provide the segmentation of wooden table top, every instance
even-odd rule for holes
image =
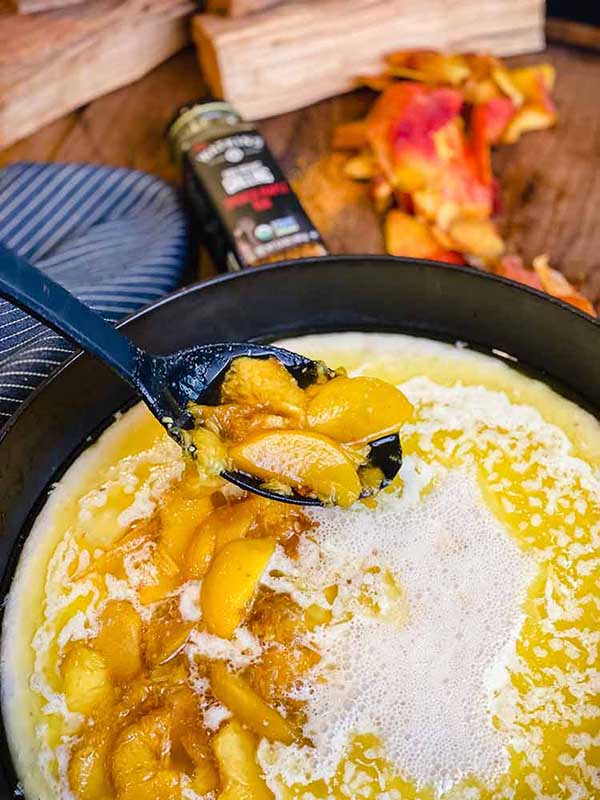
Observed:
[[[511,64],[550,60],[557,68],[556,100],[559,112],[559,126],[553,130],[527,134],[517,144],[501,147],[494,155],[494,170],[502,185],[503,209],[499,224],[511,251],[521,254],[527,262],[540,253],[548,253],[552,265],[559,269],[598,306],[600,302],[600,118],[600,57],[592,52],[553,45],[543,54],[510,59]],[[136,83],[97,100],[0,153],[0,166],[15,160],[86,161],[145,170],[173,182],[179,182],[178,170],[171,164],[162,133],[176,106],[202,94],[204,89],[192,50],[180,53]],[[369,91],[359,91],[265,121],[260,126],[287,173],[294,180],[309,211],[333,253],[384,252],[380,226],[361,185],[346,185],[340,195],[325,198],[319,188],[335,183],[340,161],[330,155],[331,129],[340,122],[362,116],[374,98]]]

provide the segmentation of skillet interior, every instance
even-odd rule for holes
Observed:
[[[461,340],[482,351],[499,350],[516,357],[524,367],[600,416],[600,326],[590,318],[532,290],[479,272],[420,261],[371,256],[318,259],[262,268],[212,280],[183,289],[124,322],[125,332],[138,344],[158,354],[204,342],[253,339],[266,340],[315,332],[369,330],[410,333],[452,341]],[[78,453],[107,425],[114,413],[133,399],[131,390],[103,366],[88,355],[74,357],[26,402],[0,439],[0,562],[2,570],[1,598],[6,596],[23,539],[51,487]],[[16,783],[3,728],[0,732],[0,755],[5,770],[0,775],[0,798],[12,798]]]

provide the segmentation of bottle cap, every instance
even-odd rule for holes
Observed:
[[[169,143],[172,156],[175,161],[180,161],[182,156],[199,136],[206,134],[210,127],[220,124],[235,125],[242,122],[242,118],[232,105],[227,102],[205,97],[185,104],[178,109],[166,129],[166,137]]]

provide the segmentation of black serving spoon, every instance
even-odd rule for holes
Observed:
[[[70,293],[39,270],[0,243],[0,296],[12,302],[108,365],[138,393],[170,435],[183,446],[185,441],[184,431],[194,428],[194,420],[187,408],[190,401],[216,405],[222,380],[233,359],[242,356],[278,358],[303,389],[313,383],[323,372],[323,365],[302,356],[283,349],[249,343],[219,343],[196,346],[165,356],[146,353]],[[388,484],[400,470],[402,455],[398,434],[392,434],[370,442],[369,463],[380,469],[384,477],[381,487]],[[274,500],[303,505],[322,505],[322,501],[296,493],[285,495],[265,490],[261,479],[243,472],[226,470],[221,474],[224,479],[246,490]]]

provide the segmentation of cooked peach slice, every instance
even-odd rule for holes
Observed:
[[[194,765],[201,765],[212,759],[212,753],[208,739],[205,730],[195,725],[193,719],[188,721],[188,728],[181,735],[180,740],[183,748],[187,755]]]
[[[270,538],[247,540],[243,539],[230,542],[216,555],[202,585],[201,594],[201,607],[204,621],[209,632],[226,639],[231,638],[238,626],[246,616],[257,589],[261,577],[275,548],[276,542]]]
[[[162,769],[155,774],[150,778],[138,784],[134,783],[131,784],[117,795],[118,800],[179,800],[182,796],[181,791],[181,773],[176,770],[170,769]]]
[[[208,746],[208,739],[204,730],[195,726],[200,706],[200,698],[187,683],[188,671],[184,667],[184,679],[181,686],[169,695],[169,707],[171,711],[171,739],[182,739],[192,730],[194,734],[194,741],[199,740],[204,745]]]
[[[263,700],[240,675],[230,671],[224,663],[218,662],[212,665],[210,671],[210,683],[214,694],[233,714],[241,722],[260,737],[291,744],[296,738],[293,729],[282,715]]]
[[[148,560],[149,576],[147,583],[140,588],[139,595],[141,603],[146,604],[157,602],[163,599],[175,589],[180,581],[180,569],[161,542],[159,543]]]
[[[273,412],[296,418],[301,417],[305,399],[304,394],[293,377],[283,365],[275,358],[260,359],[240,356],[233,361],[224,379],[221,390],[221,402],[256,406],[260,406]]]
[[[266,480],[275,480],[309,492],[328,502],[336,503],[343,507],[349,506],[359,498],[361,487],[355,467],[340,447],[319,432],[295,431],[275,431],[259,434],[230,449],[231,460],[236,468]]]
[[[137,722],[126,727],[117,737],[112,756],[111,770],[114,785],[120,800],[177,800],[181,797],[180,774],[176,771],[169,768],[170,728],[171,716],[169,711],[159,710],[146,715]]]
[[[185,558],[185,568],[188,578],[201,578],[209,568],[214,553],[219,551],[228,542],[245,537],[260,511],[260,507],[253,497],[242,501],[215,509],[199,526],[188,548]]]
[[[216,527],[216,538],[215,551],[217,552],[229,542],[246,537],[261,513],[261,500],[257,497],[251,497],[230,506],[221,507],[213,516],[213,521]]]
[[[219,778],[217,770],[213,762],[213,754],[205,732],[198,724],[191,721],[188,728],[179,738],[184,751],[194,766],[191,783],[191,787],[194,792],[201,796],[217,789],[219,785]]]
[[[131,604],[126,601],[111,601],[106,606],[102,614],[100,631],[94,643],[95,648],[101,653],[112,679],[118,683],[132,680],[142,670],[141,645],[141,619]]]
[[[195,531],[201,523],[210,513],[214,507],[211,496],[184,498],[177,492],[171,495],[162,507],[160,512],[161,528],[161,543],[172,558],[176,561],[183,555]]]
[[[112,731],[104,725],[96,725],[84,735],[82,741],[77,744],[72,753],[68,768],[68,777],[70,789],[78,800],[107,800],[112,794],[106,763],[112,739]]]
[[[252,685],[265,697],[272,701],[279,701],[288,702],[290,692],[302,679],[320,660],[320,655],[314,650],[304,645],[292,644],[283,647],[275,644],[265,650],[260,661],[250,666],[250,676],[252,680]]]
[[[273,643],[285,645],[304,635],[307,629],[304,618],[304,609],[287,594],[274,593],[268,590],[261,592],[253,609],[251,618],[248,626],[253,635],[260,639],[262,644]]]
[[[185,554],[184,565],[185,576],[189,579],[197,579],[202,577],[208,570],[215,550],[216,536],[216,532],[211,525],[202,524],[199,527],[188,546]]]
[[[351,378],[340,376],[322,385],[307,407],[307,420],[309,427],[338,441],[350,443],[360,443],[375,439],[398,430],[411,414],[412,406],[402,392],[392,385],[376,378],[361,377]]]
[[[233,442],[242,441],[257,430],[289,428],[291,423],[289,418],[278,414],[262,411],[256,406],[227,403],[217,406],[196,406],[192,409],[199,425],[203,425],[224,439]]]
[[[215,432],[197,425],[190,433],[191,442],[195,450],[195,463],[200,480],[209,485],[213,484],[216,488],[219,484],[219,476],[227,466],[227,450],[225,444]]]
[[[232,720],[226,724],[213,740],[213,746],[224,788],[218,796],[218,800],[273,800],[273,795],[266,785],[256,758],[256,751],[257,745],[255,737],[236,720]]]
[[[190,787],[195,794],[202,797],[216,790],[219,786],[219,776],[217,770],[211,761],[207,761],[195,767],[192,778]]]
[[[91,648],[81,643],[77,643],[69,650],[62,664],[63,689],[67,705],[70,711],[87,715],[96,710],[101,706],[111,701],[113,694],[113,690],[108,667],[102,655]]]
[[[145,640],[145,657],[152,667],[166,663],[179,653],[185,644],[193,628],[193,624],[180,620],[159,619],[152,621],[147,630]]]

